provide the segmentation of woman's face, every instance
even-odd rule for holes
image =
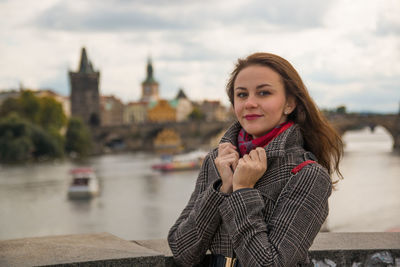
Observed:
[[[234,83],[234,109],[236,117],[245,131],[255,138],[262,136],[278,125],[286,121],[287,117],[295,108],[295,102],[293,98],[286,98],[285,89],[281,79],[280,75],[271,68],[265,66],[253,65],[245,68],[239,72]]]

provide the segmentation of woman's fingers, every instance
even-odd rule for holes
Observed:
[[[227,164],[231,165],[232,164],[238,160],[238,156],[234,154],[228,154],[230,155],[226,155],[222,157],[218,157],[220,158],[218,160],[220,164]]]
[[[251,159],[249,155],[250,154],[245,154],[242,158],[244,163],[246,163],[250,161],[251,161]]]
[[[248,155],[244,155],[243,157],[238,160],[238,165],[233,175],[233,191],[242,188],[253,188],[256,183],[260,179],[267,168],[267,160],[265,150],[262,148],[258,148],[251,151]]]
[[[255,151],[257,152],[259,159],[262,162],[266,162],[267,158],[266,157],[266,152],[264,148],[258,147],[257,147]]]
[[[259,148],[257,146],[257,148],[250,151],[249,156],[250,157],[252,161],[260,161],[259,152],[258,153]]]
[[[218,149],[218,155],[223,155],[236,152],[237,154],[237,148],[233,145],[230,143],[221,143],[223,144],[219,144]]]

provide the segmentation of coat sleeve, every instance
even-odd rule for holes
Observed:
[[[208,172],[211,167],[211,157],[207,156],[204,161],[199,174],[194,191],[191,196],[189,201],[177,220],[170,230],[168,236],[168,242],[176,262],[184,266],[193,266],[201,261],[209,248],[214,235],[218,228],[221,222],[221,218],[218,209],[225,196],[213,188],[213,184],[208,181]]]
[[[239,190],[224,200],[220,207],[220,211],[223,223],[228,225],[228,231],[239,262],[244,262],[248,266],[293,266],[307,258],[308,250],[321,227],[328,214],[328,198],[331,194],[332,186],[329,175],[326,170],[316,163],[304,168],[289,180],[278,199],[274,210],[268,223],[264,219],[263,213],[266,203],[258,189],[249,189]]]

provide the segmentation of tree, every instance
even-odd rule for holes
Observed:
[[[341,114],[346,114],[346,106],[342,105],[340,106],[338,106],[336,110],[336,113]]]
[[[35,96],[33,92],[28,90],[26,90],[21,92],[20,96],[17,98],[9,98],[4,101],[0,108],[0,115],[5,116],[13,112],[33,123],[42,126],[48,132],[51,128],[54,131],[58,131],[65,125],[67,121],[66,116],[63,110],[62,104],[60,103],[52,97],[44,97],[40,98]]]
[[[63,141],[57,138],[57,136],[52,135],[50,132],[46,131],[42,128],[35,125],[31,125],[31,139],[34,145],[34,149],[32,152],[33,157],[37,159],[40,158],[55,158],[62,157],[64,153],[63,152]]]
[[[30,132],[29,125],[23,120],[15,113],[13,113],[8,116],[0,120],[0,161],[5,162],[10,162],[23,161],[29,159],[31,155],[31,151],[34,149],[33,144],[30,138]]]
[[[39,106],[38,119],[37,117],[38,122],[44,129],[48,130],[52,128],[56,130],[60,130],[66,124],[67,120],[66,115],[65,115],[61,104],[52,97],[43,97],[39,99]]]
[[[199,108],[195,107],[194,107],[192,111],[188,116],[190,120],[201,121],[205,119],[205,114],[203,113],[202,112]]]
[[[90,153],[91,147],[91,137],[89,131],[85,125],[80,118],[71,117],[68,123],[65,141],[65,149],[68,154],[75,153],[81,156],[86,156]]]
[[[38,114],[38,124],[49,134],[50,134],[57,143],[60,148],[64,148],[64,138],[59,131],[66,125],[67,118],[63,110],[62,104],[57,101],[51,97],[44,97],[39,99],[40,108]]]
[[[20,107],[20,112],[19,114],[23,117],[34,123],[38,123],[39,112],[40,106],[39,98],[35,96],[33,92],[29,90],[25,90],[21,92],[21,94],[18,99]]]
[[[0,161],[7,162],[14,162],[25,161],[31,159],[62,157],[63,155],[63,148],[56,139],[40,127],[26,120],[15,113],[11,113],[6,117],[0,120]]]
[[[21,114],[21,107],[18,98],[8,97],[10,98],[5,99],[1,105],[0,106],[0,117],[6,117],[8,114],[13,113]]]

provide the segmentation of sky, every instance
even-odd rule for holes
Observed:
[[[279,0],[90,0],[0,0],[0,90],[16,89],[21,87],[39,89],[50,89],[67,96],[70,92],[68,71],[77,71],[82,47],[85,47],[95,69],[101,71],[100,90],[101,95],[114,95],[126,103],[139,100],[141,93],[141,83],[145,79],[147,59],[151,57],[154,69],[154,76],[159,83],[161,98],[173,99],[182,87],[190,100],[219,100],[225,104],[229,104],[224,88],[236,60],[255,52],[270,52],[281,56],[291,62],[303,79],[310,93],[320,108],[334,108],[344,104],[349,111],[365,111],[395,113],[399,111],[400,97],[400,0]]]

